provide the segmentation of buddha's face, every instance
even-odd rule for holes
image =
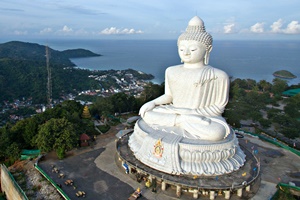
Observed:
[[[203,44],[196,41],[190,40],[183,40],[179,42],[178,47],[178,52],[181,59],[184,63],[197,63],[202,62],[206,52],[206,46]]]

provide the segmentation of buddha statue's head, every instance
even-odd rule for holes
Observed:
[[[204,63],[206,66],[208,64],[209,60],[209,55],[212,49],[212,44],[213,40],[211,35],[210,34],[206,32],[205,28],[204,23],[197,15],[190,20],[187,28],[186,31],[179,36],[177,44],[179,48],[182,42],[187,43],[187,42],[191,44],[192,45],[196,45],[201,48],[205,50],[205,54],[203,55]]]

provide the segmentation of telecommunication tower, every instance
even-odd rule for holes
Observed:
[[[47,81],[47,99],[48,107],[51,107],[52,99],[52,88],[51,73],[51,69],[49,63],[50,54],[49,51],[47,44],[46,46],[46,58],[47,72],[48,76]]]

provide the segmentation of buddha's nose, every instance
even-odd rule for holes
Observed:
[[[190,55],[190,50],[189,49],[185,49],[184,54],[185,55]]]

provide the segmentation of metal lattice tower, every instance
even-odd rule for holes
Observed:
[[[49,61],[50,55],[49,50],[47,45],[46,48],[46,58],[47,72],[48,76],[47,81],[47,102],[49,107],[51,107],[52,97],[52,86],[51,73],[51,69],[49,65]]]

